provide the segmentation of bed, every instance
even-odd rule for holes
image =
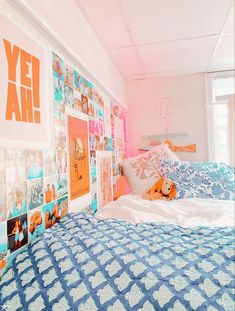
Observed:
[[[156,202],[149,204],[138,196],[127,195],[105,207],[95,217],[83,212],[69,214],[29,245],[22,253],[18,255],[0,283],[0,305],[3,310],[82,310],[86,311],[101,310],[113,311],[132,310],[150,311],[155,310],[234,310],[234,253],[233,202],[212,200],[178,200],[178,202]],[[169,218],[169,209],[176,211],[178,216]],[[212,218],[211,208],[218,213]]]

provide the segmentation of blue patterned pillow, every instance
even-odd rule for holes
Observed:
[[[164,175],[171,179],[175,184],[177,192],[177,199],[190,198],[205,198],[230,200],[234,200],[234,167],[222,163],[204,162],[196,162],[192,163],[171,161],[167,160],[162,164]]]

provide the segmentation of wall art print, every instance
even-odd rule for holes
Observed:
[[[74,200],[90,192],[90,173],[89,150],[88,123],[84,118],[79,118],[78,115],[76,117],[68,114],[67,117],[68,144],[69,154],[69,190],[70,200]]]
[[[97,174],[98,176],[97,181],[98,203],[98,208],[102,208],[103,207],[109,202],[113,200],[113,190],[112,169],[112,152],[106,151],[100,151],[102,152],[97,152]]]
[[[51,136],[49,134],[49,114],[47,94],[46,73],[47,69],[45,59],[46,56],[45,49],[41,46],[33,39],[27,35],[13,23],[1,14],[0,19],[0,69],[1,100],[0,109],[0,145],[6,147],[30,149],[45,148],[49,146]]]

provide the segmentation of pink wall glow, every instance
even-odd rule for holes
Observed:
[[[206,113],[205,102],[205,95],[204,74],[192,74],[179,76],[161,77],[152,79],[129,81],[127,84],[127,97],[129,117],[129,130],[131,143],[134,154],[138,153],[138,148],[142,147],[147,143],[142,139],[143,135],[174,133],[184,132],[188,134],[188,137],[182,141],[182,145],[193,144],[197,145],[197,153],[189,153],[181,152],[177,153],[180,159],[191,161],[205,161],[208,159],[207,148]]]

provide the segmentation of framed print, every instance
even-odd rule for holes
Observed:
[[[113,200],[113,193],[112,172],[112,152],[108,151],[100,151],[96,153],[97,173],[97,184],[98,204],[98,208],[102,208],[103,207],[109,202]]]
[[[50,119],[50,109],[48,104],[49,90],[47,80],[47,72],[48,67],[47,54],[46,50],[20,28],[5,17],[0,14],[0,87],[1,91],[0,106],[0,146],[19,148],[22,149],[36,149],[47,148],[51,141],[49,117]]]
[[[68,190],[70,205],[71,208],[76,208],[76,211],[81,209],[89,205],[91,200],[90,189],[90,161],[89,138],[89,133],[88,116],[84,114],[70,109],[66,109],[67,138],[68,162],[69,181],[68,186],[69,192]]]

